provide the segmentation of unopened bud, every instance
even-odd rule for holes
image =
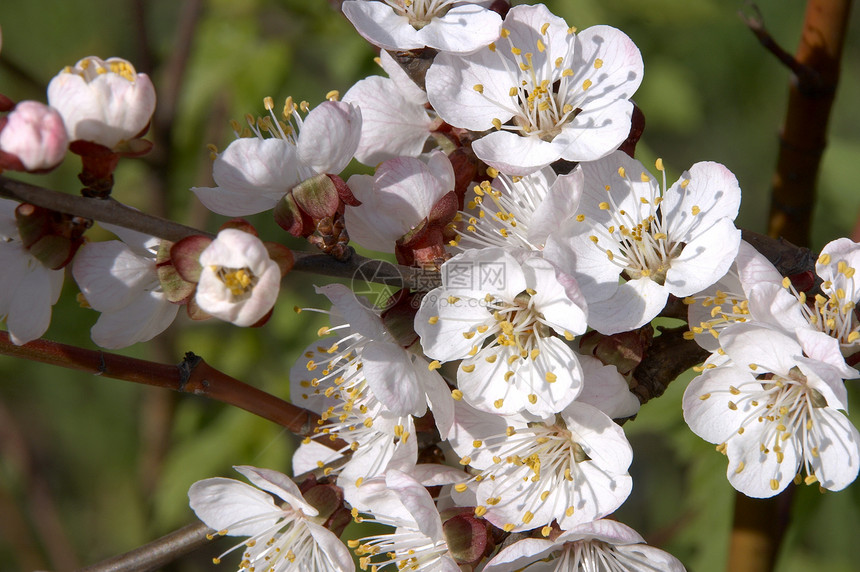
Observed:
[[[81,60],[73,67],[67,67],[51,80],[48,89],[48,102],[62,114],[71,141],[90,141],[117,152],[136,151],[135,145],[130,142],[142,136],[147,130],[155,108],[156,96],[152,82],[146,74],[137,74],[132,64],[120,58],[101,59],[96,57],[88,57]]]
[[[54,168],[61,163],[65,156],[69,143],[63,120],[58,111],[44,104],[34,101],[22,101],[3,120],[0,126],[0,168],[22,171],[43,172]]]

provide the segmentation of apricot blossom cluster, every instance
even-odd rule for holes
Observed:
[[[298,485],[279,471],[236,467],[254,486],[221,477],[197,482],[189,492],[191,507],[202,521],[222,534],[246,537],[240,568],[280,571],[353,570],[350,546],[363,569],[462,570],[684,570],[681,563],[611,517],[631,493],[633,450],[621,424],[640,409],[631,365],[593,348],[651,334],[649,324],[675,299],[689,305],[688,335],[712,353],[686,390],[682,415],[692,430],[728,457],[728,480],[749,497],[773,496],[794,480],[836,491],[855,481],[860,463],[860,434],[847,417],[846,379],[857,377],[860,246],[844,238],[826,245],[817,263],[818,287],[800,291],[747,243],[734,223],[742,194],[736,177],[722,164],[702,160],[683,171],[670,186],[662,159],[650,170],[634,157],[637,134],[633,96],[644,78],[641,52],[623,32],[605,25],[578,31],[543,5],[435,0],[348,0],[342,10],[363,37],[383,50],[378,61],[390,77],[369,77],[313,107],[306,102],[262,100],[265,114],[232,124],[236,138],[222,151],[212,148],[214,186],[190,189],[213,213],[235,217],[271,211],[277,225],[342,264],[354,257],[353,244],[389,256],[429,280],[389,291],[379,305],[338,284],[318,286],[330,309],[296,308],[328,314],[329,321],[290,371],[291,402],[318,414],[319,423],[294,454],[293,474],[315,473]],[[281,280],[292,269],[296,256],[280,243],[262,240],[246,220],[230,219],[215,236],[202,233],[171,241],[104,224],[119,240],[89,243],[81,236],[91,222],[0,199],[0,313],[15,345],[43,335],[69,263],[83,303],[101,314],[91,332],[94,343],[111,349],[149,340],[170,326],[182,305],[191,319],[215,318],[241,326],[263,326],[276,307]],[[47,91],[50,107],[30,101],[8,106],[0,124],[0,167],[36,172],[55,167],[69,148],[83,158],[84,195],[107,198],[118,158],[147,152],[146,131],[156,103],[152,83],[124,60],[89,57],[57,74]],[[340,541],[344,516],[389,525],[394,532]],[[418,54],[432,62],[421,77],[398,63]],[[343,174],[353,158],[369,167],[368,174]],[[494,542],[511,532],[524,537],[499,549]]]

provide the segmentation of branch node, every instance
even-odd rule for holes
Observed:
[[[97,370],[93,375],[99,376],[107,372],[108,367],[106,361],[105,357],[104,352],[100,351],[98,352],[99,360],[99,364]]]
[[[178,366],[180,380],[178,390],[181,392],[186,392],[186,386],[191,377],[192,374],[197,365],[203,361],[203,358],[190,351],[185,353],[185,355],[182,361]]]

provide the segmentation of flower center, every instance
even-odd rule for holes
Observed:
[[[534,176],[521,177],[499,174],[492,186],[487,180],[474,187],[475,198],[465,206],[475,214],[464,212],[458,214],[457,222],[466,220],[465,230],[449,245],[464,248],[480,248],[490,246],[508,247],[512,245],[530,250],[541,250],[544,244],[532,244],[528,239],[529,227],[533,214],[548,193],[547,184]],[[485,206],[496,210],[489,217]],[[492,206],[485,202],[489,196]]]
[[[817,294],[813,301],[807,302],[805,293],[796,291],[787,277],[783,281],[783,286],[799,300],[804,315],[812,326],[838,340],[845,356],[853,354],[860,339],[860,325],[855,302],[847,297],[846,292],[856,292],[854,281],[855,268],[848,266],[847,261],[841,260],[836,265],[836,277],[821,284],[822,289],[828,296]],[[824,265],[832,264],[830,253],[821,253],[818,263]]]
[[[655,184],[648,185],[649,191],[648,196],[639,196],[638,200],[641,206],[636,213],[631,213],[617,205],[611,194],[611,185],[605,185],[608,201],[598,202],[598,209],[609,212],[611,219],[607,226],[598,226],[589,238],[595,245],[604,249],[607,257],[611,262],[621,267],[630,281],[645,277],[661,285],[665,283],[667,273],[671,266],[672,259],[678,255],[684,246],[683,242],[675,242],[667,234],[665,222],[659,208],[666,185],[662,161],[658,159],[657,167],[663,174],[663,189]],[[640,182],[648,183],[652,180],[650,175],[643,171],[640,175]],[[618,174],[624,179],[629,182],[625,168],[619,167]],[[701,210],[695,205],[691,210],[694,219]],[[684,188],[689,184],[689,180],[683,180],[680,187]],[[585,215],[579,214],[576,219],[581,222],[585,219]]]
[[[120,76],[132,83],[136,82],[136,71],[130,62],[116,58],[112,58],[107,61],[103,61],[98,58],[89,57],[82,60],[74,67],[67,66],[63,72],[77,74],[84,79],[88,84],[100,76],[108,73],[112,73]]]
[[[513,117],[505,126],[499,118],[494,118],[492,122],[496,129],[516,131],[523,136],[534,136],[546,141],[552,141],[561,131],[563,125],[573,119],[580,111],[577,104],[585,91],[592,86],[592,80],[585,80],[579,87],[572,85],[573,69],[564,65],[573,59],[575,28],[569,28],[564,54],[550,61],[550,47],[549,22],[541,26],[540,35],[533,46],[518,46],[514,44],[509,30],[502,28],[500,37],[507,42],[510,51],[498,51],[498,47],[494,42],[488,46],[491,51],[497,53],[502,66],[514,81],[508,92],[509,99],[501,101],[486,99]],[[479,84],[472,89],[483,95],[483,86]],[[598,59],[593,64],[597,69],[604,63]]]
[[[496,335],[491,345],[515,347],[519,350],[523,358],[530,357],[533,348],[536,344],[536,336],[547,337],[552,334],[551,328],[541,322],[543,316],[533,308],[531,297],[537,294],[535,290],[529,288],[517,295],[512,303],[497,299],[487,295],[488,308],[495,321]]]
[[[451,7],[455,0],[385,0],[399,15],[407,17],[411,25],[417,30],[419,30],[428,24],[434,18],[443,16]]]
[[[558,504],[559,500],[553,496],[569,486],[581,475],[578,468],[579,463],[591,460],[581,445],[575,441],[573,435],[558,415],[554,423],[530,423],[527,427],[519,429],[508,427],[505,433],[488,438],[486,442],[476,441],[472,444],[476,447],[488,446],[499,449],[493,459],[494,463],[475,479],[480,482],[492,481],[496,485],[494,489],[496,496],[480,499],[486,505],[479,505],[475,512],[478,517],[486,514],[487,508],[503,503],[514,502],[527,508],[521,519],[524,525],[528,525],[540,507],[547,503]],[[518,482],[534,483],[523,490],[516,487],[516,496],[505,498],[499,494],[509,490],[508,484]],[[574,506],[560,506],[561,512],[573,514]],[[509,532],[517,527],[513,522],[502,527]],[[461,458],[461,464],[470,464],[470,457]],[[461,484],[454,488],[460,491],[465,490],[466,484]],[[546,537],[551,527],[547,526],[542,531]],[[568,495],[562,495],[568,503],[573,501]]]
[[[245,267],[237,269],[225,267],[217,267],[213,266],[212,269],[216,276],[225,286],[231,293],[234,298],[243,299],[248,297],[258,281],[258,277],[249,269]]]
[[[827,406],[826,400],[822,394],[808,385],[807,376],[795,365],[789,371],[787,376],[770,373],[760,375],[753,381],[742,384],[738,387],[730,386],[728,391],[737,398],[728,401],[727,406],[732,411],[742,410],[747,413],[737,433],[742,434],[757,424],[761,425],[759,449],[763,455],[774,454],[778,464],[784,460],[784,443],[792,439],[802,459],[801,466],[808,476],[803,480],[807,485],[817,482],[812,461],[819,456],[819,448],[825,438],[816,422],[816,410]],[[771,490],[778,490],[781,484],[775,478],[770,481]],[[710,393],[699,396],[703,401],[710,397]],[[749,364],[752,370],[760,369],[756,364]],[[742,462],[735,472],[745,470]],[[726,444],[717,447],[724,451]]]

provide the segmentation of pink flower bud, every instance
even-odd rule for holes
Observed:
[[[68,148],[68,138],[62,118],[56,109],[35,101],[22,101],[5,118],[4,124],[0,126],[0,167],[14,170],[43,171],[52,169],[62,162]]]
[[[95,57],[88,57],[81,60],[73,67],[67,67],[51,80],[48,89],[48,101],[62,115],[72,141],[82,140],[97,143],[115,151],[125,151],[130,141],[142,136],[146,131],[155,108],[156,98],[155,91],[151,81],[147,75],[137,73],[131,63],[120,58],[111,58],[105,61]]]

